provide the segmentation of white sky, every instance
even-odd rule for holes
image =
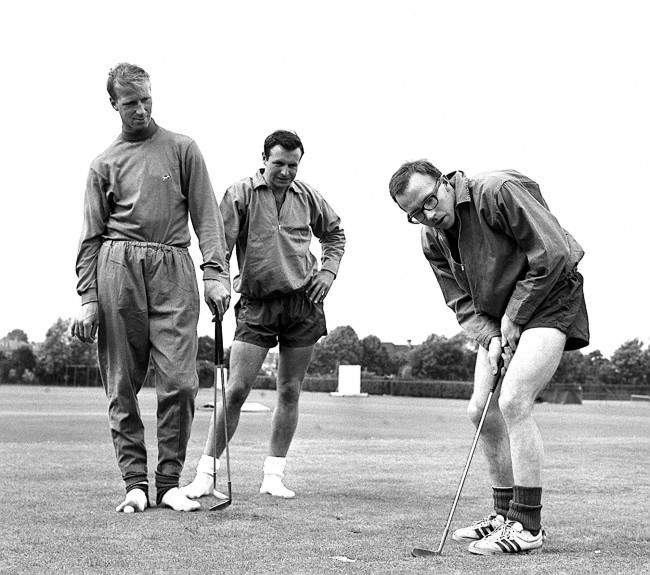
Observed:
[[[588,252],[581,265],[591,322],[592,346],[607,355],[633,336],[648,340],[648,207],[647,171],[650,98],[648,20],[640,2],[451,2],[415,1],[385,2],[227,2],[37,2],[24,0],[3,7],[0,43],[2,58],[2,201],[0,205],[0,337],[13,328],[25,329],[32,341],[41,341],[56,318],[74,316],[79,306],[74,267],[88,164],[120,133],[119,115],[109,107],[104,81],[110,67],[123,60],[135,63],[150,71],[154,101],[153,116],[160,125],[195,138],[204,155],[218,200],[231,182],[253,173],[260,165],[263,137],[276,128],[294,129],[301,135],[307,150],[298,177],[317,187],[342,217],[348,243],[337,281],[326,303],[329,328],[350,324],[361,337],[373,333],[385,341],[419,343],[432,332],[450,336],[459,330],[420,251],[417,226],[409,226],[386,192],[390,175],[405,160],[427,157],[443,171],[461,169],[470,174],[489,169],[514,168],[537,180],[554,214]],[[198,333],[210,333],[209,313],[203,308]],[[225,322],[225,339],[232,337],[235,321],[230,311]]]

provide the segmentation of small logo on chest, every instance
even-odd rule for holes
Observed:
[[[168,174],[165,174],[162,178],[162,180],[163,182],[168,180],[172,177]]]

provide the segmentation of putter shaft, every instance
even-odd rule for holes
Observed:
[[[214,465],[213,490],[216,490],[216,470],[217,448],[216,444],[217,422],[217,373],[219,372],[221,383],[222,411],[223,415],[227,473],[228,493],[228,498],[210,507],[210,511],[224,509],[232,503],[232,493],[230,463],[226,400],[226,384],[223,343],[222,326],[221,322],[217,316],[213,320],[215,323],[215,355],[214,378],[214,409],[213,413],[214,451]]]
[[[502,370],[503,362],[500,357],[498,364],[498,370],[484,407],[481,418],[476,430],[470,451],[468,455],[460,482],[452,505],[447,520],[440,542],[438,549],[434,551],[422,548],[413,548],[411,552],[412,556],[417,557],[437,556],[442,554],[442,550],[446,541],[454,514],[465,482],[469,469],[489,407],[494,394],[503,377]]]

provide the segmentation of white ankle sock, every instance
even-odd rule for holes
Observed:
[[[193,499],[212,494],[214,481],[214,471],[215,461],[213,457],[203,453],[196,467],[197,472],[193,481],[179,490],[188,498]],[[216,469],[219,470],[220,462],[217,458],[216,463]],[[223,494],[218,495],[214,494],[218,497]]]
[[[282,457],[278,457],[268,456],[265,460],[263,469],[264,471],[264,476],[260,490],[260,494],[268,494],[277,497],[289,499],[295,497],[295,492],[285,487],[282,481],[286,464],[286,458]]]

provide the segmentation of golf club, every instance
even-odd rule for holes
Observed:
[[[216,491],[216,462],[218,457],[217,450],[216,434],[217,430],[217,384],[218,380],[217,375],[218,369],[220,374],[223,418],[224,426],[224,434],[226,454],[227,480],[228,486],[228,498],[210,507],[209,511],[226,509],[232,502],[231,472],[230,469],[229,442],[227,420],[226,397],[225,389],[226,385],[223,342],[222,323],[218,316],[214,316],[213,320],[215,324],[215,354],[214,377],[214,399],[213,422],[214,437],[213,446],[213,491]]]
[[[497,366],[498,368],[497,373],[494,377],[494,382],[487,398],[474,438],[464,469],[444,530],[440,543],[437,550],[416,547],[411,550],[412,557],[424,557],[437,556],[441,555],[450,527],[454,513],[462,491],[475,450],[491,401],[493,394],[501,381],[503,376],[502,372],[503,360],[500,356]]]

